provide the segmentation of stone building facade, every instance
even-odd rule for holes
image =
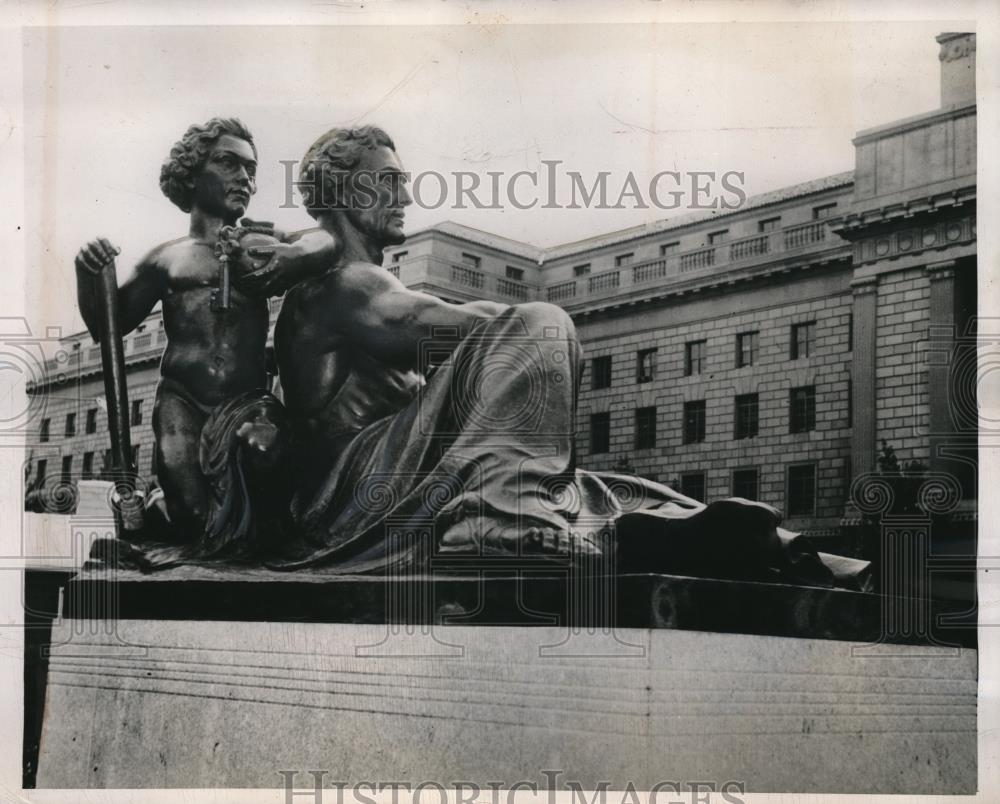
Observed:
[[[586,353],[577,423],[578,456],[583,468],[632,470],[706,500],[732,495],[759,498],[784,510],[789,527],[831,537],[850,514],[851,483],[875,469],[880,441],[887,441],[903,461],[915,461],[957,478],[966,507],[975,510],[976,417],[974,408],[976,279],[974,34],[944,34],[939,37],[942,78],[942,108],[857,134],[855,170],[751,198],[737,210],[708,210],[545,250],[450,222],[411,234],[405,244],[386,252],[385,266],[406,285],[456,303],[483,297],[511,303],[540,299],[562,305],[573,317]],[[26,475],[74,480],[100,471],[108,440],[98,349],[86,334],[68,336],[33,387],[40,424]],[[139,471],[153,474],[150,417],[164,335],[157,311],[125,342]]]

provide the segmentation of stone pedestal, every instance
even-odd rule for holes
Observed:
[[[973,792],[976,785],[976,652],[968,648],[878,643],[879,598],[858,593],[648,575],[613,580],[602,615],[575,607],[566,579],[521,577],[385,580],[184,569],[147,577],[123,574],[110,595],[107,576],[84,574],[68,586],[62,622],[53,631],[37,786],[42,787],[281,787],[290,771],[296,788],[313,789],[312,771],[323,770],[325,784],[365,782],[514,784],[567,785],[651,788],[659,782],[740,781],[749,791],[911,793]],[[189,618],[196,604],[209,619]]]

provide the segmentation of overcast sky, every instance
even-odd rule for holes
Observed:
[[[614,187],[631,171],[646,178],[662,170],[736,170],[745,173],[745,189],[754,194],[852,168],[855,131],[934,109],[940,103],[936,36],[947,25],[894,22],[890,24],[531,26],[256,28],[67,28],[29,31],[25,39],[26,158],[29,301],[33,327],[56,324],[78,330],[72,260],[80,244],[100,234],[121,245],[120,274],[150,247],[186,233],[187,217],[163,198],[158,186],[159,166],[187,125],[217,115],[241,117],[254,133],[260,154],[259,191],[248,212],[293,230],[311,225],[303,209],[279,209],[285,197],[281,160],[298,159],[319,134],[334,125],[375,123],[389,130],[409,171],[513,171],[539,169],[541,160],[557,159],[586,176],[610,170]],[[553,245],[671,215],[658,210],[427,210],[410,208],[407,226],[412,231],[446,218],[539,245]]]

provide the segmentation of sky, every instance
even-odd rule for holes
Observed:
[[[83,327],[75,307],[74,254],[86,241],[101,234],[121,247],[120,277],[151,247],[187,233],[187,219],[158,189],[159,166],[188,125],[216,116],[239,116],[253,131],[260,156],[259,187],[248,214],[294,231],[312,224],[302,208],[282,208],[286,195],[284,160],[298,160],[316,137],[332,126],[376,123],[391,133],[404,166],[413,173],[542,170],[542,160],[557,160],[588,178],[607,170],[614,188],[631,172],[645,178],[661,171],[740,171],[751,195],[853,168],[852,138],[857,131],[937,108],[939,100],[938,34],[948,25],[898,22],[890,23],[426,26],[57,28],[28,30],[24,37],[24,79],[28,308],[33,329],[57,325],[71,332]],[[618,210],[456,209],[447,204],[438,210],[411,208],[406,215],[410,232],[446,219],[542,246],[550,246],[687,212],[630,208]]]

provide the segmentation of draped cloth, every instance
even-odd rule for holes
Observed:
[[[265,484],[249,470],[247,451],[237,434],[243,425],[270,425],[281,431],[288,431],[288,426],[283,406],[277,398],[267,391],[258,390],[241,394],[215,408],[202,428],[199,452],[201,470],[209,485],[210,493],[205,532],[196,549],[200,556],[207,557],[218,554],[243,555],[258,553],[265,548],[265,541],[277,535],[267,532],[281,526],[282,512],[276,510],[287,498],[280,488],[284,479],[272,470]]]
[[[293,535],[267,562],[272,568],[289,570],[319,565],[332,572],[364,573],[433,571],[436,561],[477,556],[477,569],[496,557],[546,558],[611,572],[642,571],[868,589],[868,563],[819,553],[805,537],[779,528],[780,514],[768,505],[737,499],[715,501],[707,506],[658,483],[630,475],[586,471],[578,467],[575,454],[577,398],[583,357],[570,317],[555,305],[529,302],[478,324],[399,409],[389,413],[373,401],[371,421],[365,421],[354,398],[350,418],[334,405],[326,414],[332,422],[357,421],[356,430],[319,445],[312,439],[307,451],[330,456],[326,469],[310,463],[310,477],[299,479],[292,505]]]
[[[92,547],[92,557],[125,568],[133,568],[146,572],[184,564],[214,564],[236,560],[257,560],[271,549],[270,545],[284,538],[287,522],[287,471],[283,474],[280,464],[263,478],[251,468],[246,446],[237,435],[243,424],[270,426],[286,434],[289,428],[282,403],[268,391],[260,389],[240,394],[212,409],[201,430],[199,446],[199,467],[209,491],[205,530],[191,542],[177,543],[159,490],[147,498],[146,523],[143,533],[130,542],[119,540],[100,540]]]

